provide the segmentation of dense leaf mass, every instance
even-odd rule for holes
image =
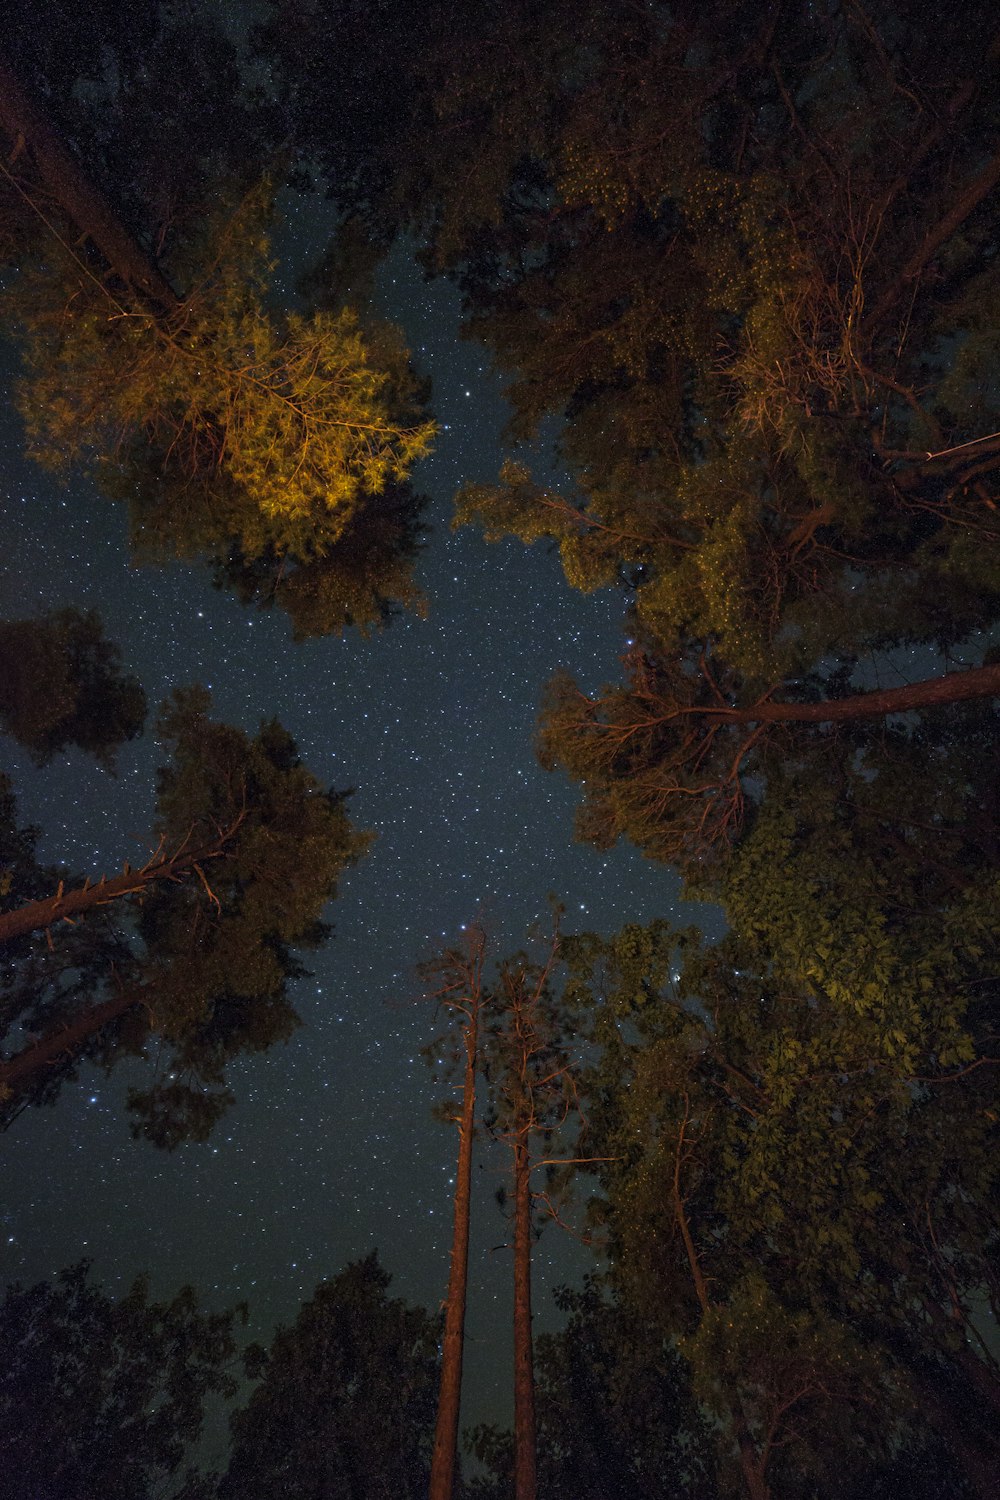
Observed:
[[[34,834],[17,831],[11,795],[4,808],[5,874],[0,933],[7,940],[2,1012],[7,1057],[0,1063],[4,1113],[9,1120],[28,1103],[51,1102],[87,1056],[109,1067],[124,1052],[142,1052],[155,1036],[157,1062],[151,1086],[129,1092],[135,1130],[165,1147],[205,1137],[233,1098],[225,1084],[226,1062],[241,1052],[260,1052],[290,1036],[298,1022],[286,985],[304,972],[297,953],[326,941],[322,914],[344,868],[363,854],[369,839],[351,826],[339,794],[325,791],[300,762],[293,740],[277,722],[266,723],[255,738],[208,718],[209,694],[198,688],[176,693],[159,714],[158,734],[172,756],[158,775],[157,815],[146,862],[100,882],[74,883],[66,872],[40,870],[34,860]],[[75,899],[73,924],[62,922],[63,903]]]
[[[396,331],[362,316],[379,256],[397,242],[461,288],[466,324],[508,382],[511,449],[495,479],[459,490],[454,524],[553,548],[573,590],[623,589],[630,611],[619,680],[594,690],[559,672],[543,698],[537,751],[582,787],[578,836],[604,850],[623,839],[681,873],[687,895],[721,904],[728,928],[715,944],[668,920],[555,938],[541,963],[520,953],[486,974],[480,929],[426,971],[436,1000],[461,1018],[434,1056],[462,1069],[462,1135],[439,1449],[455,1452],[477,1107],[489,1138],[508,1147],[514,1227],[514,1434],[482,1426],[470,1438],[482,1471],[466,1482],[435,1462],[434,1500],[690,1496],[694,1500],[995,1500],[1000,1462],[998,1135],[1000,452],[1000,29],[987,0],[942,9],[918,0],[814,3],[419,0],[273,0],[238,42],[191,9],[96,0],[89,24],[52,0],[43,26],[12,16],[0,62],[0,233],[6,314],[23,356],[19,403],[33,456],[68,473],[86,465],[128,510],[136,556],[199,558],[247,603],[280,605],[299,637],[372,629],[423,600],[413,578],[424,503],[410,479],[433,439],[427,394]],[[228,1064],[290,1036],[302,952],[325,940],[324,906],[366,843],[275,721],[254,734],[212,721],[204,689],[176,692],[156,721],[167,755],[145,862],[93,883],[44,867],[0,777],[0,1119],[54,1099],[82,1065],[144,1055],[150,1076],[129,1095],[134,1131],[165,1147],[204,1138],[230,1102]],[[52,1286],[8,1293],[0,1426],[16,1496],[138,1495],[175,1475],[229,1350],[230,1321],[202,1316],[191,1294],[153,1305],[142,1287],[113,1304],[76,1267]],[[293,1325],[246,1357],[255,1389],[237,1416],[219,1497],[384,1500],[427,1494],[442,1323],[398,1299],[374,1253],[322,1284]],[[93,616],[74,610],[0,624],[0,726],[41,764],[73,745],[104,760],[141,728],[146,701]],[[278,306],[269,232],[291,190],[326,192],[342,220],[296,311]],[[532,1337],[531,1258],[544,1216],[565,1229],[581,1207],[599,1263],[582,1288],[561,1291],[562,1331]],[[555,448],[547,475],[514,445],[541,436]]]
[[[386,490],[405,490],[412,465],[429,451],[434,427],[398,334],[386,326],[361,327],[355,310],[326,296],[310,313],[278,312],[272,292],[266,230],[283,156],[240,88],[232,115],[212,140],[212,113],[229,109],[224,75],[235,66],[228,43],[205,22],[193,28],[160,16],[146,73],[126,48],[83,59],[98,75],[82,93],[61,97],[60,48],[43,60],[23,35],[14,38],[14,68],[0,56],[0,120],[16,167],[3,169],[19,226],[7,256],[14,263],[5,292],[6,316],[18,333],[25,367],[18,398],[32,454],[60,472],[86,461],[112,494],[128,502],[140,557],[206,557],[222,582],[264,568],[271,585],[250,590],[267,601],[289,602],[301,635],[378,624],[397,606],[419,602],[411,574],[421,500],[381,503]],[[176,125],[193,109],[207,133],[181,154],[191,171],[177,178],[177,160],[166,151],[171,131],[151,140],[158,103]],[[162,94],[203,31],[207,52],[182,74],[181,96],[166,109]],[[213,94],[206,62],[213,55],[220,69]],[[245,114],[255,118],[242,141],[234,133]],[[137,133],[130,149],[108,128]]]
[[[907,1448],[914,1404],[968,1476],[983,1476],[998,1459],[989,1429],[968,1416],[979,1400],[997,1401],[994,1359],[981,1329],[982,1307],[995,1297],[996,1178],[995,1064],[987,1048],[995,1028],[995,994],[972,990],[947,968],[967,952],[899,956],[895,985],[880,991],[868,948],[846,942],[806,969],[782,943],[731,937],[712,949],[664,924],[626,928],[612,941],[581,937],[566,945],[577,1001],[592,1014],[591,1035],[601,1054],[589,1077],[588,1111],[601,1188],[592,1210],[609,1235],[613,1282],[632,1307],[679,1345],[690,1364],[696,1393],[730,1433],[751,1495],[754,1479],[785,1494],[785,1466],[825,1473],[835,1452],[853,1462],[878,1453],[890,1464]]]
[[[219,1491],[220,1500],[264,1500],[278,1489],[291,1500],[417,1500],[427,1492],[438,1363],[439,1323],[422,1309],[386,1295],[391,1280],[374,1253],[319,1286],[293,1326],[278,1331],[269,1350],[252,1349],[247,1360],[248,1372],[261,1380],[246,1406],[234,1417],[231,1459]]]
[[[137,678],[120,672],[121,651],[105,638],[98,614],[69,608],[34,619],[0,622],[0,726],[42,765],[72,744],[93,755],[106,767],[112,767],[115,747],[141,734],[146,714],[146,697]]]
[[[358,144],[320,94],[323,59],[303,67],[303,39],[290,41],[291,106],[335,193],[379,235],[405,227],[422,241],[428,266],[460,279],[469,325],[510,378],[511,436],[531,436],[547,418],[560,420],[561,479],[548,483],[508,461],[495,485],[468,486],[457,498],[456,524],[557,544],[568,582],[586,591],[621,580],[631,589],[643,672],[631,671],[614,708],[627,720],[648,718],[647,673],[670,717],[685,719],[680,775],[671,736],[648,747],[649,773],[619,818],[586,818],[581,833],[608,843],[624,832],[664,859],[694,858],[735,838],[767,772],[752,731],[760,705],[824,701],[867,686],[908,647],[921,647],[927,677],[980,662],[1000,597],[995,481],[1000,454],[996,327],[995,199],[1000,187],[1000,121],[992,78],[1000,42],[989,6],[940,25],[920,1],[779,12],[775,6],[486,6],[459,6],[470,46],[454,49],[455,7],[415,6],[414,45],[399,63],[410,95]],[[589,788],[607,777],[601,737],[570,738],[558,703],[545,728],[546,752]],[[745,716],[744,744],[688,717],[697,701]],[[388,188],[373,202],[338,165],[351,149]],[[333,0],[315,10],[332,24],[355,9]]]
[[[184,1477],[181,1466],[201,1428],[206,1397],[235,1393],[229,1367],[234,1360],[233,1315],[204,1312],[191,1288],[185,1288],[169,1301],[155,1303],[141,1280],[117,1300],[90,1283],[87,1262],[79,1262],[52,1281],[31,1287],[9,1286],[0,1309],[0,1338],[5,1353],[0,1379],[0,1457],[3,1493],[10,1500],[91,1500],[98,1494],[113,1500],[147,1500],[151,1493],[193,1497],[206,1493],[194,1487],[177,1488]]]

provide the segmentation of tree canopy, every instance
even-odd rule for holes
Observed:
[[[368,629],[421,600],[413,576],[424,502],[410,481],[433,438],[427,392],[397,331],[363,316],[346,273],[406,237],[428,272],[458,283],[466,322],[507,380],[510,442],[553,440],[550,473],[516,458],[456,496],[454,524],[555,549],[570,588],[624,590],[629,612],[620,680],[595,690],[560,672],[544,694],[537,750],[583,788],[577,834],[603,849],[622,839],[681,872],[688,895],[721,903],[729,930],[715,945],[666,921],[555,940],[545,964],[517,955],[486,986],[479,935],[437,964],[435,996],[462,1016],[448,1043],[464,1085],[438,1489],[451,1492],[459,1403],[477,1068],[491,1092],[486,1127],[512,1150],[515,1434],[478,1430],[479,1496],[743,1495],[744,1500],[993,1500],[1000,1463],[998,1128],[1000,553],[999,27],[985,0],[944,13],[916,0],[791,7],[729,0],[513,0],[385,1],[274,0],[239,47],[203,16],[156,3],[133,23],[121,0],[97,0],[91,26],[52,0],[50,26],[12,18],[0,60],[0,205],[5,314],[22,359],[18,399],[30,453],[62,474],[88,470],[128,511],[136,557],[205,559],[218,586],[287,610],[297,637]],[[0,778],[0,1124],[56,1096],[82,1065],[145,1055],[150,1075],[128,1095],[134,1131],[167,1148],[205,1137],[230,1102],[229,1063],[290,1036],[303,953],[326,940],[325,905],[366,842],[275,720],[252,733],[212,721],[207,692],[191,687],[160,708],[157,812],[142,859],[95,879],[44,866]],[[443,1323],[396,1298],[375,1254],[334,1276],[245,1368],[258,1385],[236,1418],[220,1498],[426,1495]],[[115,1305],[73,1269],[52,1288],[12,1289],[3,1310],[16,1354],[0,1391],[0,1447],[28,1423],[28,1488],[54,1497],[75,1452],[86,1483],[126,1497],[176,1474],[206,1393],[225,1391],[231,1321],[201,1315],[191,1293],[159,1306],[141,1286]],[[72,609],[0,625],[0,725],[41,765],[71,745],[104,761],[142,729],[146,699],[92,614]],[[561,1293],[565,1328],[534,1347],[530,1263],[540,1204],[554,1212],[570,1166],[591,1177],[590,1225],[604,1258],[583,1289]],[[325,191],[341,216],[336,240],[292,309],[275,276],[270,232],[290,190]]]
[[[0,1461],[3,1467],[3,1493],[11,1500],[91,1500],[98,1494],[113,1500],[147,1500],[154,1493],[192,1500],[205,1493],[181,1467],[201,1429],[206,1398],[236,1392],[230,1369],[235,1360],[234,1315],[206,1312],[189,1286],[168,1301],[154,1302],[142,1280],[117,1300],[90,1282],[87,1262],[79,1262],[48,1282],[29,1287],[10,1285],[0,1306],[0,1336],[5,1353],[0,1378]]]
[[[143,1052],[155,1035],[159,1060],[151,1086],[129,1093],[135,1129],[161,1145],[172,1146],[187,1138],[203,1139],[233,1097],[224,1084],[227,1061],[239,1053],[262,1051],[288,1037],[299,1023],[286,986],[303,971],[298,953],[323,942],[329,933],[321,918],[343,869],[361,855],[370,840],[350,825],[341,794],[325,791],[300,762],[293,740],[275,720],[253,737],[209,718],[210,696],[201,688],[178,692],[161,710],[157,732],[172,756],[157,775],[157,817],[143,864],[125,863],[122,874],[77,882],[65,871],[41,869],[33,855],[38,830],[18,830],[9,788],[4,809],[4,876],[0,936],[5,945],[2,1012],[6,1056],[0,1063],[4,1115],[10,1119],[29,1103],[51,1102],[86,1057],[108,1066],[126,1052]]]
[[[833,1473],[833,1458],[880,1454],[890,1464],[907,1448],[915,1404],[962,1477],[977,1494],[987,1495],[996,1460],[989,1428],[970,1414],[1000,1400],[1000,1381],[982,1318],[996,1291],[991,1249],[997,1234],[992,1059],[977,1032],[985,1000],[957,987],[946,1010],[938,976],[920,990],[923,1032],[905,1034],[875,1008],[848,1008],[820,973],[807,980],[782,967],[780,950],[755,949],[732,936],[711,949],[663,924],[626,928],[612,941],[582,938],[568,945],[600,1055],[586,1083],[587,1114],[601,1190],[592,1210],[610,1236],[611,1279],[642,1319],[677,1341],[692,1370],[696,1395],[721,1424],[723,1469],[732,1455],[750,1495],[782,1494],[798,1473]],[[970,1027],[956,1036],[957,1015]]]
[[[247,1373],[261,1382],[233,1420],[231,1457],[219,1491],[220,1500],[264,1500],[278,1488],[292,1500],[415,1500],[427,1493],[437,1391],[439,1323],[422,1309],[386,1295],[391,1279],[374,1252],[320,1285],[291,1327],[278,1330],[269,1349],[253,1348],[247,1358]]]
[[[332,190],[379,237],[405,230],[421,242],[428,267],[455,276],[465,292],[469,333],[483,340],[508,378],[512,437],[523,439],[558,418],[558,480],[549,482],[508,461],[496,484],[467,487],[458,497],[456,523],[558,545],[568,582],[584,591],[624,581],[633,598],[635,647],[623,686],[572,700],[585,733],[570,735],[564,688],[544,715],[543,752],[591,789],[613,771],[650,805],[649,852],[686,861],[739,835],[746,801],[767,784],[769,746],[789,755],[784,721],[848,713],[846,704],[899,669],[928,683],[906,707],[917,712],[948,694],[995,696],[998,675],[983,656],[1000,589],[994,480],[1000,451],[995,329],[997,279],[992,228],[1000,175],[993,73],[1000,41],[989,7],[939,27],[919,0],[783,14],[773,7],[550,5],[416,7],[398,102],[370,131],[352,133],[343,94],[325,108],[320,93],[341,64],[303,57],[312,20],[363,26],[352,4],[312,6],[286,44],[293,111]],[[584,815],[584,837],[636,836],[635,816]],[[469,31],[460,59],[451,42],[456,23]],[[617,755],[616,731],[624,725],[630,745]]]
[[[127,51],[113,89],[108,65],[93,90],[61,99],[63,120],[39,103],[41,58],[29,47],[0,64],[0,123],[11,145],[6,181],[25,227],[15,247],[18,268],[6,295],[6,312],[23,346],[24,370],[19,399],[31,453],[60,471],[86,461],[111,493],[128,501],[139,556],[208,558],[220,582],[237,582],[245,596],[287,604],[301,635],[381,624],[395,603],[418,602],[411,574],[421,503],[407,488],[408,472],[432,442],[424,389],[414,377],[398,334],[384,325],[361,328],[356,312],[344,306],[301,314],[275,310],[267,236],[276,146],[249,130],[238,170],[234,120],[192,165],[191,181],[176,178],[176,166],[140,129],[131,160],[108,126],[112,118],[126,131],[135,120],[148,127],[169,78],[180,85],[210,138],[204,67],[177,71],[196,37],[163,11],[152,28],[148,73]],[[167,116],[177,121],[184,111],[175,99]],[[210,48],[225,56],[226,44],[215,35]],[[237,121],[248,107],[238,89]]]
[[[102,623],[96,612],[67,608],[33,619],[0,622],[0,728],[27,749],[39,766],[73,744],[111,767],[117,746],[141,734],[146,714],[146,698],[138,678],[120,671],[121,650],[104,637]]]

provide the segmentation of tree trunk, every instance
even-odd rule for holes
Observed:
[[[526,1134],[520,1134],[514,1142],[515,1233],[514,1252],[514,1411],[515,1433],[515,1500],[536,1500],[536,1448],[531,1299],[531,1221],[530,1158]]]
[[[847,721],[867,717],[878,717],[974,699],[1000,695],[1000,663],[948,673],[942,676],[891,689],[873,691],[813,704],[804,704],[762,701],[748,708],[720,709],[705,707],[702,711],[706,717],[737,723],[763,723],[784,721],[818,723]]]
[[[454,1203],[453,1235],[443,1342],[440,1389],[430,1479],[430,1500],[451,1500],[456,1462],[463,1363],[470,1220],[472,1155],[478,1039],[478,1012],[474,1006],[464,1030],[466,1053],[461,1116],[459,1124],[459,1151]]]
[[[134,994],[125,993],[83,1012],[73,1020],[46,1033],[7,1060],[0,1063],[0,1090],[23,1092],[34,1080],[38,1074],[48,1069],[64,1054],[76,1052],[81,1043],[93,1036],[112,1021],[123,1015],[140,1003]]]
[[[179,299],[161,272],[122,222],[96,185],[92,183],[63,142],[43,108],[25,91],[4,58],[0,56],[0,120],[15,146],[21,141],[30,154],[48,190],[82,235],[88,236],[118,278],[141,295],[157,311],[167,312],[179,306]]]
[[[923,1305],[933,1324],[943,1334],[942,1351],[947,1359],[953,1360],[980,1397],[991,1405],[996,1413],[996,1419],[1000,1424],[1000,1383],[995,1369],[990,1367],[965,1340],[965,1331],[961,1328],[960,1335],[962,1341],[957,1348],[948,1348],[948,1334],[955,1335],[956,1324],[932,1297],[923,1297]]]
[[[765,1464],[752,1438],[742,1405],[737,1395],[731,1402],[733,1411],[733,1426],[739,1453],[740,1465],[743,1475],[749,1500],[771,1500],[771,1491],[765,1475]]]
[[[93,884],[88,881],[81,887],[65,892],[61,883],[54,896],[29,903],[12,911],[0,915],[0,945],[40,929],[46,929],[63,920],[72,920],[96,908],[128,895],[140,893],[161,879],[173,879],[197,869],[201,863],[220,856],[242,817],[212,845],[188,852],[180,851],[171,856],[152,861],[138,870],[125,869],[122,874]]]
[[[727,1392],[732,1431],[736,1441],[740,1465],[750,1500],[770,1500],[771,1494],[766,1478],[766,1460],[759,1452],[754,1442],[738,1391]],[[686,1110],[675,1153],[672,1191],[675,1221],[680,1231],[698,1302],[704,1316],[709,1313],[712,1306],[690,1227],[681,1190],[681,1168],[688,1114]]]

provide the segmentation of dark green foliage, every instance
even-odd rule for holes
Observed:
[[[0,726],[28,750],[39,766],[73,744],[110,767],[116,746],[141,734],[146,714],[146,697],[136,677],[120,673],[121,650],[105,639],[99,615],[70,608],[30,620],[0,622]]]
[[[250,560],[238,547],[213,560],[214,580],[220,588],[233,588],[244,602],[267,607],[275,603],[289,615],[296,640],[326,635],[341,635],[346,628],[355,628],[365,637],[406,607],[423,614],[426,605],[412,577],[413,562],[419,550],[424,528],[419,520],[427,500],[407,485],[394,485],[372,501],[361,518],[351,525],[329,551],[307,545],[295,559],[272,548]]]
[[[538,1341],[537,1368],[540,1461],[543,1476],[540,1493],[584,1500],[609,1500],[617,1496],[659,1497],[665,1490],[694,1500],[713,1496],[710,1430],[691,1395],[687,1371],[675,1348],[657,1336],[656,1329],[631,1317],[623,1306],[605,1299],[596,1286],[590,1283],[582,1292],[563,1291],[557,1298],[569,1321],[559,1334],[542,1336]]]
[[[232,1315],[203,1312],[192,1289],[186,1287],[168,1302],[153,1302],[142,1280],[117,1301],[89,1282],[87,1262],[80,1262],[49,1283],[9,1287],[0,1309],[0,1489],[7,1500],[148,1500],[151,1495],[198,1495],[193,1473],[185,1480],[180,1468],[201,1430],[204,1400],[216,1393],[231,1397],[236,1389],[230,1370],[235,1358]]]
[[[709,950],[661,925],[627,928],[610,943],[582,938],[566,955],[601,998],[591,1030],[601,1056],[588,1081],[589,1147],[611,1160],[595,1168],[603,1190],[593,1209],[609,1236],[615,1286],[638,1317],[678,1344],[690,1364],[696,1393],[732,1441],[744,1426],[756,1461],[784,1494],[778,1475],[822,1477],[834,1464],[892,1466],[912,1444],[915,1407],[971,1483],[997,1461],[989,1429],[967,1417],[985,1401],[1000,1411],[1000,1385],[987,1334],[995,1285],[997,1119],[990,1064],[955,1061],[989,1057],[976,1037],[985,998],[958,986],[948,995],[943,975],[923,990],[916,972],[906,1032],[876,1007],[850,1010],[827,992],[817,971],[809,981],[733,938]]]
[[[16,943],[7,968],[2,1012],[9,1056],[0,1066],[8,1119],[28,1102],[51,1102],[85,1056],[108,1066],[126,1052],[143,1054],[154,1037],[157,1066],[150,1086],[129,1092],[135,1130],[165,1148],[205,1136],[232,1098],[225,1084],[226,1063],[237,1054],[263,1051],[288,1037],[299,1023],[287,987],[303,971],[298,953],[323,942],[329,933],[321,918],[342,870],[362,854],[369,840],[350,826],[340,794],[324,791],[301,763],[293,741],[275,721],[254,737],[208,718],[209,695],[201,688],[175,694],[161,712],[157,731],[172,755],[158,775],[158,814],[150,843],[178,864],[161,879],[112,903],[98,904],[79,922]],[[31,859],[31,839],[10,826],[6,836],[12,851],[3,906],[19,910],[46,882]]]
[[[657,1500],[665,1493],[695,1500],[715,1500],[711,1429],[692,1398],[685,1362],[653,1326],[631,1316],[623,1305],[609,1301],[592,1281],[580,1292],[563,1289],[556,1297],[569,1319],[560,1333],[540,1336],[536,1352],[539,1493],[554,1500],[607,1500]],[[468,1495],[485,1500],[505,1500],[512,1493],[513,1451],[508,1436],[494,1428],[478,1428],[468,1435],[468,1443],[491,1477],[470,1481]]]
[[[261,1381],[246,1407],[234,1416],[231,1458],[219,1491],[220,1500],[269,1500],[278,1493],[290,1500],[415,1500],[426,1495],[437,1393],[439,1322],[420,1308],[386,1296],[390,1279],[374,1252],[320,1285],[291,1328],[279,1329],[269,1350],[253,1349],[247,1356],[247,1374]]]
[[[84,14],[64,0],[39,0],[30,13],[10,17],[3,36],[4,53],[26,87],[43,100],[59,131],[87,164],[123,219],[156,254],[170,253],[189,236],[222,180],[234,191],[246,186],[280,147],[281,121],[262,90],[243,78],[233,42],[201,6],[182,13],[168,0],[153,0],[139,11],[120,0],[100,0]],[[36,244],[44,231],[40,220],[5,180],[4,189],[24,219],[23,230]]]
[[[468,331],[485,342],[509,379],[513,437],[531,436],[545,419],[561,419],[558,455],[569,482],[551,484],[508,462],[495,485],[471,486],[459,495],[456,522],[558,546],[568,582],[584,591],[623,580],[632,593],[638,646],[622,688],[573,706],[582,732],[572,739],[563,689],[545,719],[544,752],[588,788],[580,835],[605,844],[624,834],[656,857],[688,861],[732,841],[774,760],[797,754],[782,730],[750,738],[758,702],[822,701],[871,683],[894,650],[925,647],[925,677],[945,670],[956,643],[963,663],[979,662],[1000,601],[996,481],[1000,463],[995,214],[1000,177],[995,69],[1000,43],[992,7],[980,3],[938,28],[922,0],[777,12],[747,3],[610,7],[604,3],[419,5],[401,27],[341,0],[295,7],[287,56],[292,115],[336,195],[383,237],[403,227],[418,240],[429,268],[457,276],[466,296]],[[342,24],[352,37],[380,25],[401,86],[392,108],[364,138],[351,132],[349,63],[313,43]],[[713,733],[674,743],[694,706],[747,712],[743,735]],[[625,725],[630,744],[606,750],[594,718]]]
[[[539,1439],[543,1465],[553,1468],[553,1480],[542,1492],[598,1500],[605,1496],[657,1496],[667,1487],[682,1495],[710,1494],[699,1450],[708,1450],[707,1434],[686,1386],[684,1365],[670,1345],[649,1340],[647,1328],[631,1323],[623,1309],[604,1300],[594,1285],[581,1292],[563,1291],[558,1301],[571,1318],[560,1334],[541,1337],[537,1355],[537,1387],[540,1412]]]

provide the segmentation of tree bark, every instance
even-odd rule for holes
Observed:
[[[0,915],[0,945],[42,928],[46,929],[63,920],[70,921],[96,908],[128,895],[140,893],[160,880],[172,879],[195,870],[200,874],[200,863],[220,856],[242,818],[211,845],[187,852],[181,850],[170,856],[155,860],[137,870],[126,868],[123,873],[108,880],[103,877],[96,885],[89,882],[68,892],[63,891],[62,882],[54,895]]]
[[[890,689],[873,691],[813,704],[804,704],[762,701],[748,708],[720,709],[709,707],[700,710],[706,717],[737,723],[798,722],[815,723],[840,722],[869,717],[878,717],[974,699],[1000,695],[1000,663],[948,673],[942,676]]]
[[[63,1054],[75,1052],[84,1041],[140,1003],[136,996],[127,992],[83,1012],[71,1022],[54,1028],[5,1061],[0,1062],[0,1090],[8,1089],[12,1092],[23,1092],[38,1074],[52,1066]]]
[[[515,1500],[535,1500],[537,1484],[536,1473],[536,1443],[531,1300],[531,1222],[530,1157],[526,1134],[521,1134],[514,1143],[515,1234],[514,1251],[514,1411],[515,1433]]]
[[[464,1033],[466,1056],[459,1135],[459,1150],[454,1205],[453,1234],[443,1342],[440,1389],[430,1476],[430,1500],[451,1500],[456,1462],[463,1362],[470,1222],[472,1150],[474,1124],[478,1031],[478,1009],[473,1005]]]
[[[961,225],[1000,181],[1000,150],[987,161],[977,176],[968,183],[950,209],[927,233],[898,276],[881,296],[871,315],[871,323],[877,325],[907,286],[911,284],[938,249]]]
[[[766,1461],[759,1452],[753,1438],[738,1391],[727,1392],[732,1429],[736,1442],[740,1465],[750,1500],[771,1500],[771,1492],[766,1477]],[[696,1295],[703,1314],[707,1316],[712,1307],[706,1283],[691,1231],[681,1190],[681,1168],[688,1114],[687,1105],[675,1152],[672,1191],[675,1221],[680,1231]]]
[[[23,140],[47,188],[80,233],[90,238],[108,265],[124,283],[140,294],[155,311],[167,312],[180,305],[176,293],[134,236],[129,232],[97,186],[88,177],[61,140],[55,126],[39,103],[29,96],[4,58],[0,55],[0,121],[15,144]]]
[[[994,1408],[1000,1424],[1000,1382],[994,1369],[990,1368],[964,1340],[964,1330],[962,1334],[963,1341],[957,1348],[947,1349],[947,1333],[955,1334],[955,1325],[938,1303],[929,1297],[923,1297],[923,1304],[932,1322],[945,1337],[944,1346],[948,1358],[953,1359],[980,1397]]]

